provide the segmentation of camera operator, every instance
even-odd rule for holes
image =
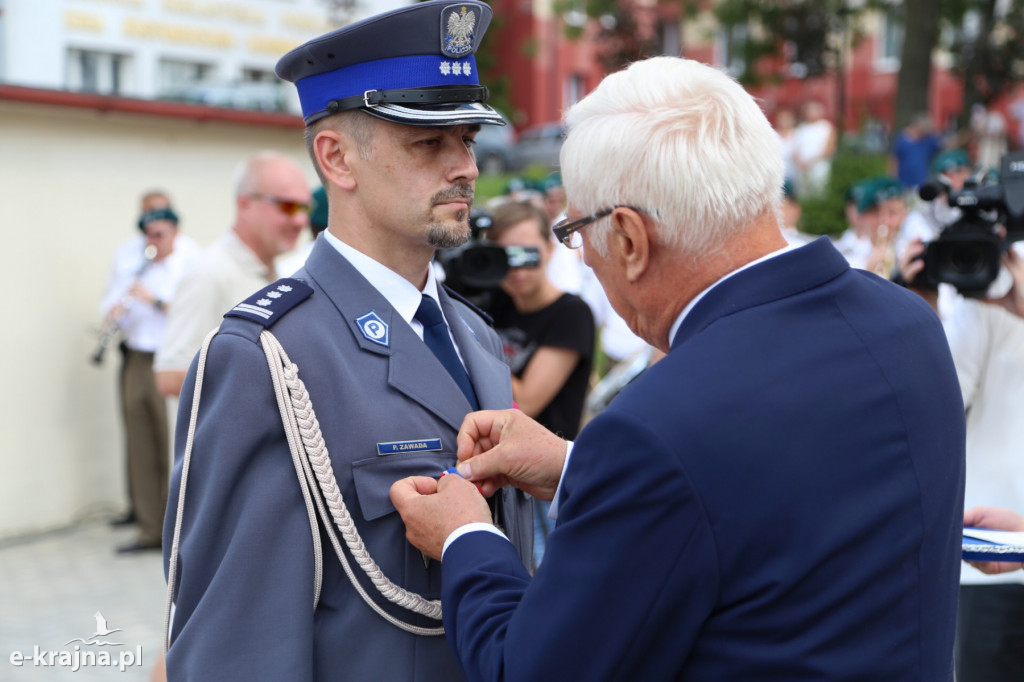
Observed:
[[[1024,395],[1024,259],[1017,244],[1005,248],[999,260],[1013,283],[1008,292],[994,291],[988,286],[995,277],[987,267],[974,282],[968,282],[943,323],[957,371],[966,411],[966,475],[965,508],[988,505],[1019,509],[1024,507],[1024,457],[1020,457],[1024,436],[1024,421],[1019,414]],[[956,645],[956,679],[960,682],[984,682],[1019,678],[1024,665],[1024,572],[987,575],[967,564],[962,567]],[[958,205],[965,214],[927,247],[916,238],[899,259],[900,276],[937,309],[935,289],[920,287],[920,282],[953,281],[969,271],[977,275],[976,258],[978,245],[987,243],[986,230],[994,235],[995,222],[978,221],[979,212],[969,208],[977,198],[969,194],[970,201]],[[947,236],[969,234],[973,228],[979,242],[949,240]],[[1015,210],[1005,206],[1000,221],[1013,223]],[[950,200],[975,191],[970,188],[950,192]],[[1003,180],[1012,179],[1012,169],[1004,158]],[[942,268],[957,263],[965,266],[960,273]],[[917,278],[929,269],[933,276]],[[981,189],[974,193],[987,196]]]
[[[931,165],[932,176],[928,179],[938,192],[933,198],[922,200],[908,218],[908,223],[919,223],[923,226],[916,231],[925,239],[935,238],[945,226],[955,223],[961,216],[961,211],[956,207],[949,204],[947,191],[960,192],[971,174],[972,165],[967,152],[961,149],[953,149],[937,154]]]
[[[513,397],[520,409],[552,431],[569,440],[575,439],[579,429],[589,382],[595,344],[595,322],[589,306],[578,296],[563,292],[548,278],[547,267],[555,248],[563,248],[553,242],[547,215],[530,202],[509,202],[496,208],[493,215],[493,226],[485,233],[488,241],[507,250],[521,249],[538,255],[538,259],[521,267],[510,267],[500,283],[500,288],[489,311],[494,317],[496,330],[502,339],[506,361],[511,368]],[[547,515],[550,503],[535,499],[534,564],[539,564],[543,556],[546,537],[555,524]]]

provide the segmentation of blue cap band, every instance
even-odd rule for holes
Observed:
[[[318,74],[302,79],[297,85],[303,116],[307,118],[326,111],[329,101],[362,94],[368,90],[386,90],[429,87],[448,85],[479,85],[475,58],[450,59],[435,55],[418,55],[392,58],[360,63],[332,71]]]

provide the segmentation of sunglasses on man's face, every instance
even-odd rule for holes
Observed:
[[[309,214],[311,210],[311,204],[299,202],[270,195],[258,193],[252,193],[247,196],[274,204],[283,213],[288,216],[293,216],[299,212]]]

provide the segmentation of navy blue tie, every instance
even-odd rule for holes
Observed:
[[[464,394],[474,410],[479,410],[479,405],[467,372],[459,358],[452,342],[442,313],[436,302],[429,296],[423,294],[420,306],[413,317],[423,325],[423,333],[424,341],[454,380]]]

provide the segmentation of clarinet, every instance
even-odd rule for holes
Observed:
[[[119,301],[117,305],[121,308],[120,314],[114,317],[109,317],[104,321],[99,333],[99,341],[96,349],[91,357],[91,363],[98,365],[102,364],[105,353],[121,330],[121,326],[133,300],[131,293],[126,293]],[[152,263],[158,253],[156,245],[148,244],[143,251],[144,261],[133,277],[129,290],[141,277]]]

